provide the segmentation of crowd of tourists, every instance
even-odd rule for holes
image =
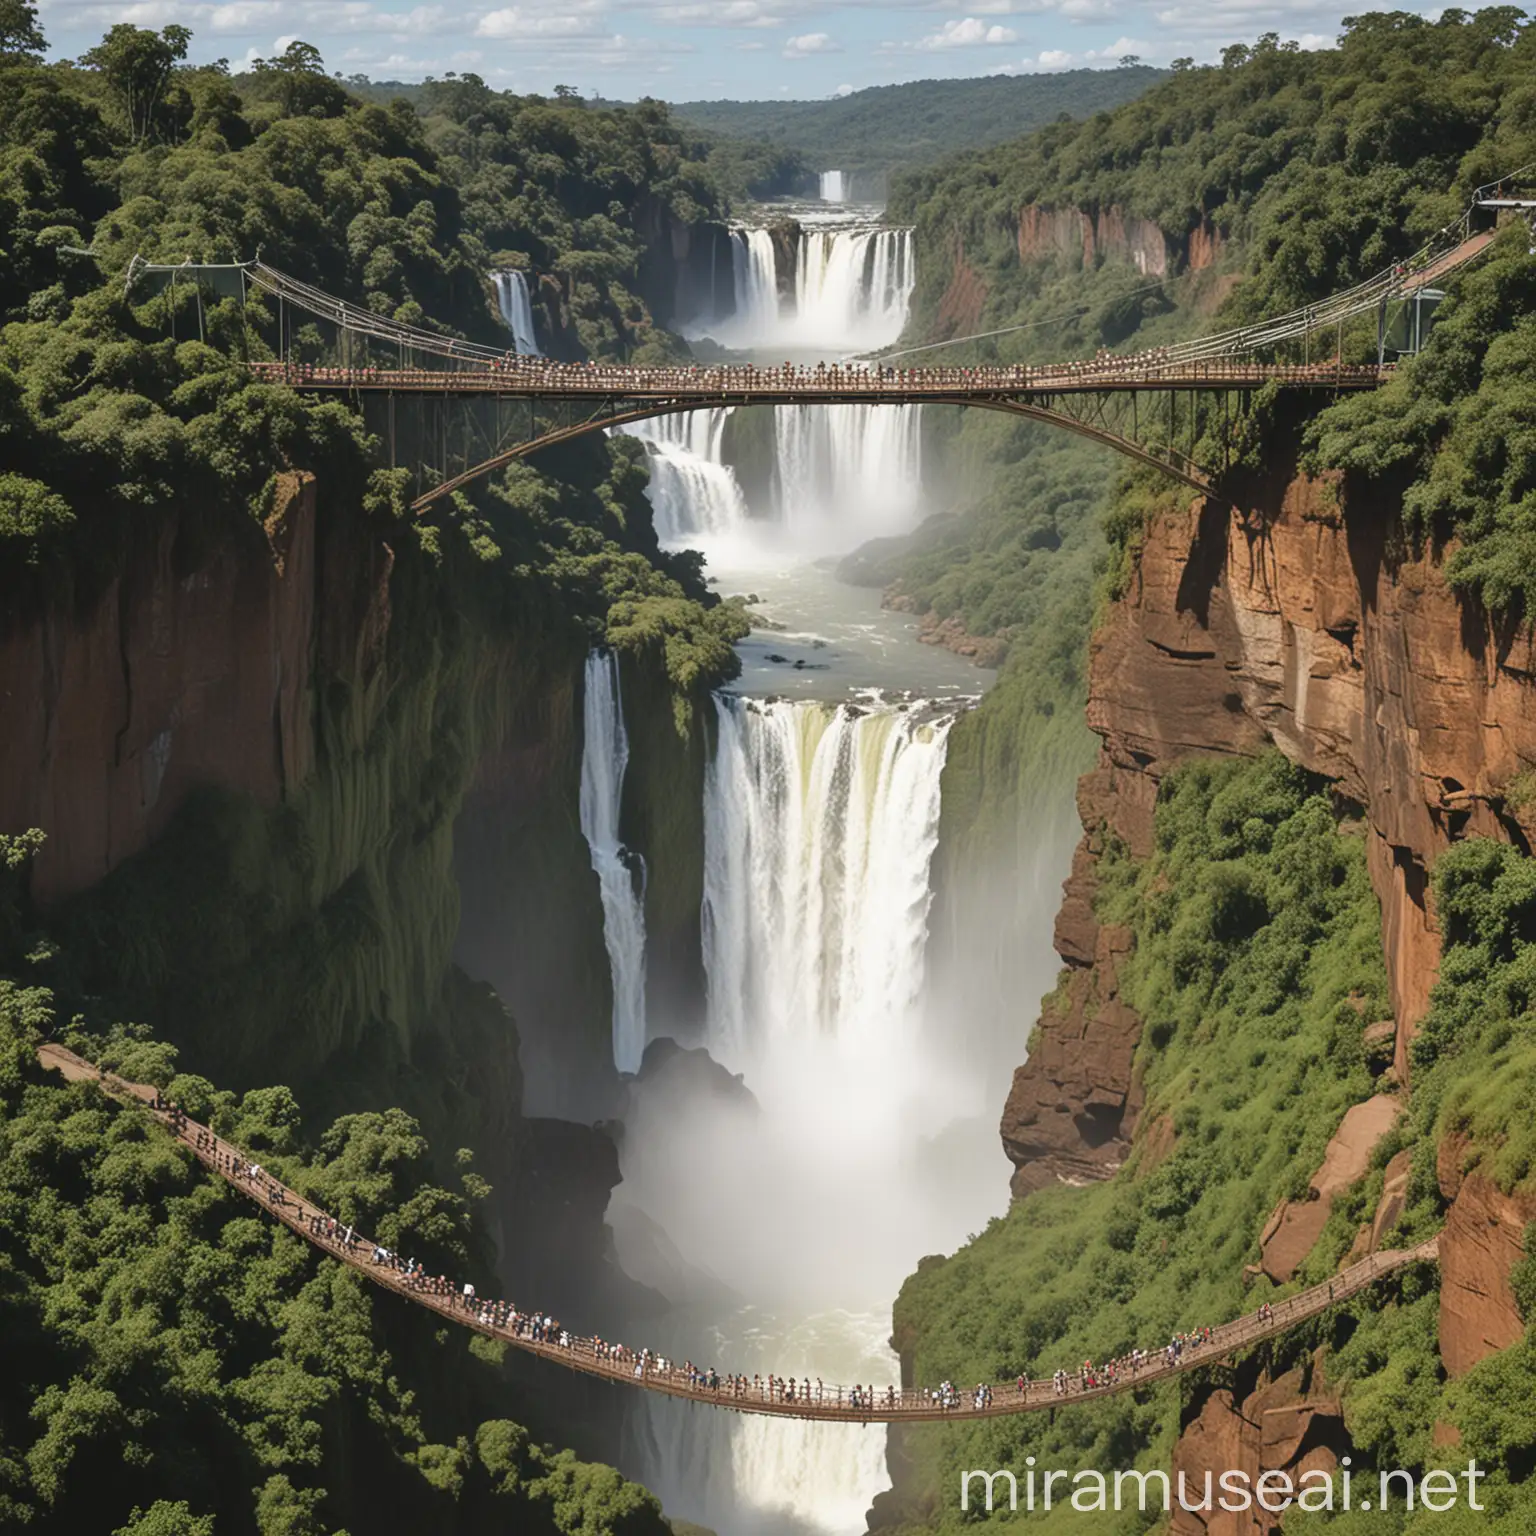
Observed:
[[[420,1262],[373,1241],[367,1262],[390,1273],[392,1283],[421,1297],[428,1304],[460,1314],[477,1327],[524,1344],[575,1352],[644,1382],[666,1382],[666,1387],[738,1401],[775,1404],[812,1411],[824,1408],[869,1412],[925,1409],[986,1411],[995,1405],[995,1387],[983,1381],[964,1393],[948,1380],[935,1388],[901,1389],[864,1384],[849,1387],[829,1386],[819,1378],[753,1374],[728,1374],[608,1340],[578,1336],[547,1312],[521,1310],[510,1301],[478,1296],[475,1285],[432,1273]],[[352,1226],[311,1207],[252,1160],[188,1118],[179,1105],[156,1094],[152,1105],[164,1114],[173,1131],[221,1174],[244,1186],[293,1223],[302,1224],[314,1242],[360,1264],[365,1243]],[[1209,1326],[1176,1334],[1155,1354],[1136,1348],[1103,1364],[1086,1358],[1076,1370],[1058,1369],[1050,1379],[1054,1395],[1061,1398],[1113,1387],[1136,1379],[1159,1357],[1169,1370],[1177,1367],[1187,1352],[1213,1342],[1214,1330]],[[1026,1371],[1012,1384],[1015,1402],[1030,1399],[1034,1385]],[[1273,1305],[1264,1301],[1252,1317],[1260,1326],[1274,1322]]]
[[[475,371],[489,375],[497,386],[542,393],[657,395],[706,391],[712,394],[879,392],[907,393],[924,390],[1035,390],[1090,385],[1097,380],[1156,381],[1173,376],[1213,380],[1251,375],[1253,365],[1239,360],[1186,359],[1165,348],[1116,355],[1103,348],[1091,358],[1038,365],[1014,364],[896,366],[874,361],[761,364],[742,362],[635,367],[598,361],[572,362],[512,353],[475,359]],[[255,364],[261,374],[301,388],[307,384],[410,386],[421,380],[421,370],[368,367],[338,367],[302,362]],[[1335,358],[1289,367],[1287,374],[1298,378],[1334,376],[1340,366]],[[440,377],[462,382],[464,375],[444,373]]]

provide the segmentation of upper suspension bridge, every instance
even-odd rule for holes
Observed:
[[[257,1166],[248,1154],[165,1102],[156,1088],[122,1079],[55,1043],[39,1048],[39,1061],[72,1081],[91,1081],[119,1100],[141,1106],[202,1163],[316,1248],[391,1292],[456,1324],[579,1373],[728,1410],[780,1417],[860,1423],[967,1419],[1048,1410],[1150,1386],[1169,1377],[1215,1364],[1317,1317],[1407,1266],[1437,1261],[1437,1237],[1409,1249],[1378,1252],[1344,1269],[1331,1278],[1253,1313],[1187,1337],[1180,1345],[1135,1352],[1108,1366],[1075,1370],[1062,1380],[1033,1381],[1024,1375],[988,1390],[830,1384],[818,1379],[747,1376],[698,1368],[594,1337],[580,1336],[539,1313],[488,1300],[457,1286],[438,1286],[379,1258],[381,1248]]]
[[[1465,214],[1412,256],[1329,298],[1262,321],[1147,352],[1036,366],[900,367],[875,359],[807,367],[739,364],[649,367],[567,363],[526,356],[401,322],[335,297],[258,261],[221,266],[131,263],[128,287],[147,277],[173,291],[179,281],[200,288],[261,302],[265,318],[276,321],[276,359],[249,363],[256,376],[306,391],[349,395],[366,411],[391,466],[418,468],[417,513],[511,462],[590,433],[697,409],[758,405],[944,404],[993,410],[1044,422],[1096,441],[1208,495],[1222,467],[1198,459],[1201,437],[1213,431],[1225,454],[1231,418],[1264,386],[1323,394],[1375,388],[1389,376],[1387,316],[1393,302],[1406,305],[1408,350],[1416,350],[1424,330],[1419,301],[1440,296],[1434,285],[1463,268],[1492,244],[1500,217],[1531,217],[1536,202],[1506,196],[1495,186],[1481,189]],[[1377,351],[1373,362],[1345,363],[1346,326],[1371,314],[1376,317]],[[336,332],[335,364],[299,360],[315,341],[296,333],[318,320]],[[409,401],[421,419],[405,424],[396,411],[399,401]],[[1278,352],[1288,361],[1260,361]]]

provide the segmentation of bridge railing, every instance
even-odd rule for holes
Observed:
[[[1328,1280],[1273,1304],[1268,1313],[1255,1312],[1205,1331],[1180,1347],[1163,1347],[1098,1368],[1071,1371],[1065,1391],[1051,1380],[1003,1383],[981,1398],[973,1388],[860,1387],[792,1379],[690,1370],[660,1356],[542,1323],[541,1316],[403,1273],[397,1264],[374,1260],[381,1248],[254,1164],[247,1153],[164,1102],[157,1090],[99,1068],[56,1044],[42,1046],[38,1057],[73,1078],[93,1080],[115,1096],[141,1103],[198,1158],[310,1243],[413,1302],[480,1333],[588,1374],[722,1407],[776,1415],[864,1422],[996,1415],[1053,1407],[1126,1391],[1208,1364],[1319,1314],[1406,1265],[1435,1258],[1437,1239],[1411,1250],[1373,1254]]]

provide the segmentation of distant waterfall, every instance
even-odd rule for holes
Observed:
[[[583,744],[578,817],[599,882],[604,919],[604,935],[612,977],[613,1003],[612,1028],[615,1067],[622,1072],[637,1072],[646,1043],[645,986],[644,865],[619,840],[619,824],[622,789],[628,758],[628,742],[623,718],[617,658],[612,652],[592,650],[586,661],[583,718]]]
[[[730,408],[715,408],[650,419],[622,429],[649,445],[651,480],[648,490],[656,533],[664,547],[740,531],[750,515],[734,471],[721,462],[721,442]]]
[[[925,720],[922,711],[717,696],[718,742],[706,781],[704,936],[711,1049],[731,1063],[806,1043],[834,1041],[845,1059],[876,1065],[914,1024],[923,979],[931,861],[938,835],[940,780],[951,717]]]
[[[798,534],[825,532],[842,540],[903,532],[915,524],[920,512],[921,478],[921,407],[914,405],[781,406],[774,408],[779,521]]]
[[[517,270],[504,270],[493,273],[492,277],[503,322],[512,333],[516,353],[526,355],[539,355],[527,278],[524,272]]]
[[[819,195],[822,202],[841,203],[847,201],[845,173],[839,170],[821,172],[819,179]]]

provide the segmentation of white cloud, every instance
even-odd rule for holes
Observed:
[[[920,50],[929,51],[982,46],[1001,46],[1017,41],[1017,34],[1009,28],[995,24],[990,25],[974,16],[958,20],[946,21],[938,32],[924,37],[916,45]]]
[[[726,0],[726,3],[662,4],[652,13],[660,22],[676,25],[722,27],[774,27],[782,24],[784,17],[769,11],[756,0]]]
[[[832,94],[834,97],[841,98],[846,97],[854,93],[855,87],[851,84],[844,84],[837,86]]]
[[[793,59],[842,51],[839,45],[825,32],[814,32],[791,37],[787,40],[783,51],[784,57]]]
[[[475,36],[496,39],[555,39],[591,34],[594,29],[593,19],[589,16],[570,14],[541,14],[526,7],[512,6],[488,12],[480,17],[475,27]]]
[[[1063,69],[1069,67],[1073,62],[1073,55],[1068,52],[1060,50],[1043,50],[1035,62],[1042,70]]]

